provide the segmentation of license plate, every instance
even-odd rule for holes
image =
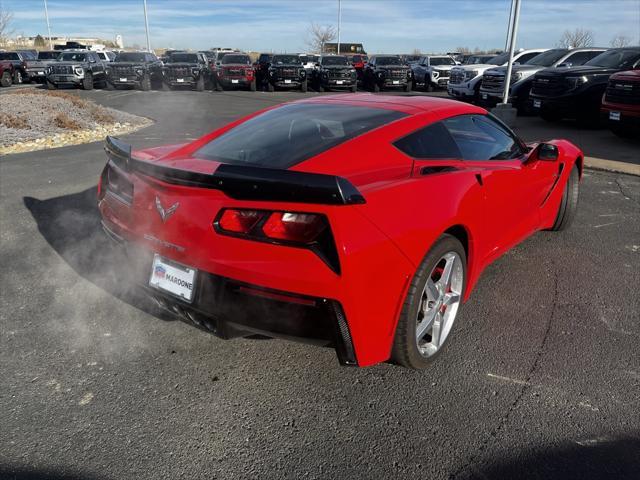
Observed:
[[[337,80],[339,81],[336,81],[337,86],[338,85],[342,85],[344,82],[341,80]]]
[[[232,84],[238,84],[239,82],[239,80],[235,79],[233,79],[231,80]]]
[[[482,95],[482,99],[484,99],[484,100],[488,99],[488,94],[484,93]]]
[[[621,116],[620,112],[614,111],[610,111],[609,114],[609,119],[612,120],[616,121],[620,121],[621,117]]]
[[[536,108],[540,108],[541,106],[541,101],[539,100],[534,100],[533,103],[533,107]]]
[[[393,84],[396,85],[398,85],[400,83],[399,80],[393,80]]]
[[[40,75],[44,75],[44,72],[42,71],[38,71],[37,74]]]
[[[184,83],[184,79],[182,78],[178,78],[177,81],[179,83]]]
[[[289,79],[285,79],[284,82],[286,84],[290,84],[291,82],[291,80]]]
[[[192,268],[178,264],[177,263],[166,259],[155,253],[153,261],[151,275],[149,282],[150,286],[161,291],[169,293],[190,303],[193,298],[195,278],[196,278],[196,270]]]
[[[122,82],[127,82],[127,78],[120,78],[119,81]]]

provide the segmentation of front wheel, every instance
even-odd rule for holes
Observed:
[[[464,247],[458,239],[451,235],[444,234],[434,244],[422,261],[410,285],[396,329],[392,353],[392,360],[400,365],[414,369],[424,369],[439,355],[447,343],[460,307],[466,283],[466,256]]]
[[[198,79],[196,83],[195,90],[199,92],[203,92],[205,88],[205,81],[203,76],[201,75]]]
[[[350,89],[350,90],[352,93],[356,93],[357,91],[357,85],[352,85]]]
[[[553,226],[548,230],[555,231],[560,231],[569,227],[573,221],[577,212],[579,196],[579,174],[577,165],[572,169],[564,189],[562,199]]]
[[[407,82],[407,83],[404,88],[404,91],[407,92],[411,92],[412,90],[412,82]]]
[[[10,72],[8,71],[4,71],[1,78],[0,79],[0,85],[3,87],[8,87],[12,85],[12,77]]]
[[[373,87],[373,92],[375,93],[379,93],[381,90],[380,85],[374,80],[372,85]]]
[[[85,90],[92,90],[94,85],[93,82],[93,75],[90,73],[85,73],[85,77],[82,81],[82,88]]]
[[[15,84],[19,84],[23,83],[23,76],[21,71],[19,70],[15,70],[13,79],[13,83]]]
[[[308,90],[308,82],[306,78],[302,83],[301,86],[301,92],[306,93]]]
[[[46,81],[47,89],[52,90],[53,90],[57,89],[57,85],[49,80],[47,79]]]
[[[151,89],[151,79],[149,75],[145,74],[140,82],[140,89],[143,91],[150,91]]]
[[[255,92],[257,90],[257,86],[255,78],[251,81],[249,88],[249,89],[251,92]]]
[[[434,87],[432,83],[428,80],[425,80],[425,90],[428,92],[432,92],[434,91]]]

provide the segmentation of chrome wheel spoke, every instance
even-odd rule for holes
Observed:
[[[445,256],[445,260],[446,262],[443,271],[439,280],[438,281],[438,286],[441,293],[446,293],[447,290],[451,283],[451,278],[456,258],[457,257],[450,254]]]
[[[416,335],[417,340],[421,340],[427,333],[432,326],[437,315],[437,309],[433,308],[433,309],[427,311],[424,316],[422,320],[418,325]]]
[[[450,291],[444,295],[443,305],[448,306],[453,305],[459,302],[460,300],[460,295],[454,291]]]
[[[435,317],[433,324],[431,336],[431,343],[436,349],[440,347],[441,335],[444,325],[444,317],[441,312],[438,312]]]
[[[434,281],[430,278],[429,278],[426,283],[425,287],[425,291],[427,298],[427,300],[436,301],[437,301],[440,296],[440,292]]]

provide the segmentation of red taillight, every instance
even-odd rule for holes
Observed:
[[[268,212],[252,210],[244,210],[228,209],[225,210],[218,223],[221,229],[227,231],[237,233],[249,234],[256,224],[267,215]]]
[[[316,239],[326,227],[326,223],[324,217],[315,214],[288,212],[274,212],[269,217],[267,221],[262,228],[265,235],[270,238],[301,243],[308,243]]]

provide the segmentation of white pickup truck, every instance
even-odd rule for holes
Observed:
[[[449,96],[460,100],[475,101],[479,98],[479,92],[482,76],[485,71],[491,68],[507,65],[509,57],[509,53],[505,52],[494,57],[485,64],[465,65],[454,67],[451,70],[447,89]],[[514,54],[514,61],[522,64],[548,49],[522,49]]]

